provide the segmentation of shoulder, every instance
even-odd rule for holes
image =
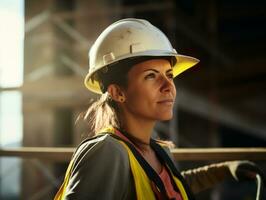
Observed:
[[[73,156],[74,164],[76,166],[82,166],[82,165],[94,162],[100,162],[111,161],[113,162],[118,161],[123,162],[127,162],[128,158],[128,155],[126,149],[121,145],[119,141],[108,134],[102,134],[85,140],[78,146]]]
[[[113,137],[109,134],[100,134],[102,135],[98,135],[92,138],[89,138],[83,141],[77,148],[74,154],[75,155],[83,154],[86,153],[96,151],[100,149],[103,150],[106,148],[111,148],[112,152],[114,152],[113,151],[122,153],[126,151],[125,150],[118,140]]]
[[[72,158],[73,163],[68,186],[67,187],[67,199],[124,199],[123,196],[131,195],[131,197],[134,193],[132,186],[133,181],[130,169],[129,161],[126,149],[121,145],[119,141],[108,134],[105,134],[90,138],[82,142],[77,148]],[[133,198],[125,198],[129,200]]]

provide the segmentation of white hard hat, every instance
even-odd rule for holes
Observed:
[[[184,71],[198,63],[198,59],[188,56],[178,54],[169,41],[165,34],[146,20],[131,18],[123,19],[116,22],[107,27],[99,36],[89,51],[89,71],[84,82],[86,87],[93,92],[101,94],[102,92],[98,81],[93,78],[93,75],[99,70],[109,65],[125,59],[144,56],[157,57],[174,57],[176,61],[173,67],[173,75],[175,77]]]

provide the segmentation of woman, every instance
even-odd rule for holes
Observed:
[[[166,36],[161,31],[145,20],[129,18],[121,20],[109,26],[98,38],[89,52],[90,69],[85,81],[86,87],[93,92],[101,94],[101,98],[89,108],[85,117],[90,123],[93,132],[96,136],[86,140],[78,147],[69,165],[64,182],[55,199],[112,199],[116,200],[123,199],[174,199],[179,200],[194,199],[192,192],[197,192],[208,187],[226,177],[230,175],[230,168],[228,163],[221,163],[192,171],[184,172],[183,176],[178,172],[169,156],[169,151],[164,143],[150,139],[156,121],[170,120],[173,115],[173,106],[176,96],[176,91],[173,78],[187,69],[198,63],[197,59],[179,54],[174,50]]]

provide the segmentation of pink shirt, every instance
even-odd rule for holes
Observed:
[[[181,195],[180,194],[180,193],[175,191],[173,186],[171,182],[171,179],[167,170],[166,169],[166,168],[163,164],[162,170],[159,174],[160,177],[165,187],[167,194],[170,199],[181,200],[183,200]],[[115,130],[115,134],[117,135],[123,139],[129,142],[141,153],[141,150],[134,145],[128,138],[116,129]],[[159,192],[156,188],[155,184],[152,184],[152,188],[153,190],[161,200],[160,196],[160,194]]]
[[[171,182],[171,178],[170,177],[168,171],[167,171],[165,166],[163,166],[162,170],[159,175],[161,179],[164,184],[167,194],[170,199],[181,200],[182,200],[182,195],[181,197],[180,193],[175,191],[173,186]]]

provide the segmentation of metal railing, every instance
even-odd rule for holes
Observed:
[[[180,161],[205,161],[210,160],[214,161],[231,160],[262,160],[262,161],[266,160],[266,148],[177,148],[171,149],[171,153],[172,153],[175,160]],[[19,148],[0,148],[0,157],[11,157],[30,158],[50,160],[58,162],[67,162],[70,160],[75,148],[50,147],[21,147]]]
[[[37,167],[44,176],[50,180],[49,184],[39,190],[32,193],[28,199],[33,200],[38,200],[43,199],[45,195],[52,192],[55,188],[58,189],[64,175],[61,177],[57,177],[52,173],[44,167],[42,165],[41,160],[49,161],[54,162],[69,162],[73,153],[75,150],[75,148],[49,147],[21,147],[19,148],[0,148],[0,158],[5,157],[16,157],[26,159],[34,159],[32,163],[36,167]],[[266,161],[266,148],[178,148],[170,150],[175,160],[180,161],[213,161],[236,160],[241,160]],[[260,189],[258,186],[258,190]]]

